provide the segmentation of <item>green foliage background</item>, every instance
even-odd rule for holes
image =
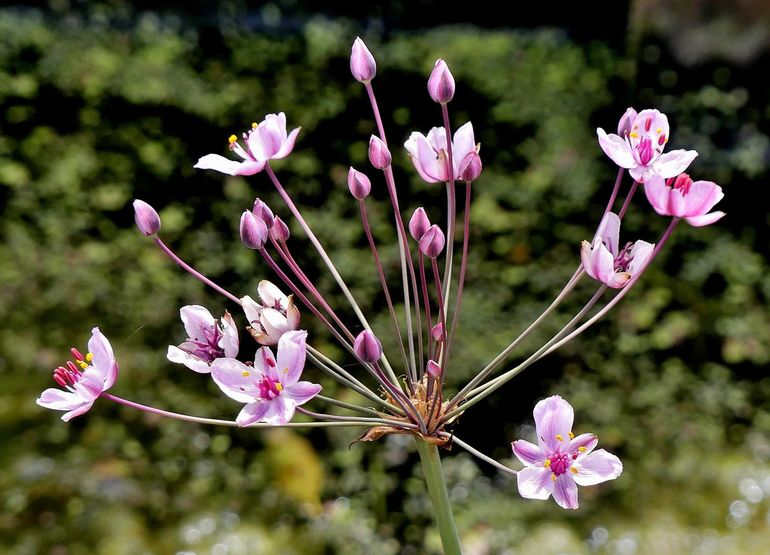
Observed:
[[[171,15],[104,13],[53,18],[40,12],[1,10],[0,15],[0,320],[4,323],[0,344],[0,549],[9,553],[437,553],[439,544],[413,447],[404,437],[349,447],[356,431],[221,430],[162,420],[101,401],[88,415],[65,424],[33,402],[71,345],[83,346],[95,324],[111,339],[122,368],[116,394],[147,404],[206,416],[231,418],[240,410],[204,377],[165,362],[165,348],[184,339],[176,311],[184,304],[204,304],[215,314],[232,307],[179,270],[133,228],[132,198],[147,200],[161,211],[164,237],[182,257],[232,291],[246,295],[271,272],[237,240],[238,215],[259,195],[282,216],[288,215],[263,174],[245,180],[192,170],[192,163],[205,152],[225,152],[226,138],[269,112],[282,111],[303,130],[294,154],[276,166],[281,177],[381,331],[386,347],[393,350],[376,278],[344,179],[351,163],[374,177],[374,200],[385,201],[384,186],[367,168],[366,143],[374,129],[363,90],[348,74],[348,54],[357,27],[348,22],[313,18],[289,36],[247,31],[224,18],[217,27],[193,26]],[[377,89],[393,149],[404,214],[423,204],[435,222],[444,218],[443,190],[421,183],[398,146],[412,130],[438,125],[440,113],[425,93],[425,78],[437,56],[448,60],[459,86],[451,110],[455,126],[472,119],[486,169],[474,190],[471,260],[459,341],[448,378],[450,390],[463,383],[540,313],[576,267],[580,239],[591,237],[614,179],[614,169],[595,143],[595,126],[611,129],[627,104],[659,107],[672,121],[672,147],[700,150],[691,174],[725,186],[727,219],[707,229],[681,227],[647,276],[612,315],[570,345],[535,366],[465,416],[455,430],[459,436],[501,460],[510,459],[509,442],[529,433],[534,402],[556,392],[576,406],[576,431],[597,431],[603,446],[622,457],[626,469],[619,481],[581,491],[581,510],[573,514],[517,497],[515,481],[458,452],[446,453],[446,471],[460,528],[468,553],[749,553],[761,546],[770,520],[770,415],[767,216],[760,192],[768,186],[768,87],[734,77],[714,80],[710,66],[688,76],[641,41],[642,61],[598,43],[576,44],[557,31],[482,31],[469,26],[365,38],[378,59]],[[638,195],[624,225],[626,236],[655,240],[666,225]],[[387,268],[394,274],[398,256],[385,202],[369,204]],[[594,291],[584,283],[556,317],[527,342],[530,351],[556,331]],[[339,302],[335,288],[296,228],[291,248],[323,289]],[[315,344],[342,363],[351,363],[309,316],[304,317]],[[332,396],[357,400],[310,370]],[[679,70],[680,82],[657,86],[658,75]]]

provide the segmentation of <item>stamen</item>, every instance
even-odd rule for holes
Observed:
[[[645,131],[648,132],[649,132],[651,127],[652,121],[652,117],[651,117],[647,119],[645,123]]]
[[[551,461],[550,459],[546,459],[544,463],[544,467],[546,468],[550,467],[551,463]]]
[[[570,471],[575,474],[578,474],[578,471],[574,466],[570,468]]]
[[[242,374],[243,377],[248,377],[250,376],[250,372],[248,371],[243,371]]]
[[[275,389],[279,392],[281,392],[283,389],[283,387],[281,383],[280,382],[276,382],[275,385]]]
[[[73,347],[72,347],[70,351],[73,357],[77,360],[82,360],[85,358],[84,357],[81,352],[77,349]]]
[[[92,361],[94,357],[93,353],[89,352],[88,352],[85,357],[85,360],[88,362],[92,362]]]
[[[575,435],[575,434],[570,431],[568,434],[570,439],[574,439]]]
[[[252,124],[251,125],[252,129],[256,130],[258,128],[258,124],[256,122],[252,122]]]
[[[564,439],[562,435],[561,434],[557,434],[555,437],[556,440],[559,441],[563,441]]]
[[[656,133],[660,135],[662,132],[662,128],[657,128],[656,131]]]
[[[628,135],[633,138],[638,138],[638,133],[634,132],[632,132]]]
[[[580,446],[578,449],[579,453],[580,451],[581,453],[586,451],[588,449],[584,446]]]
[[[236,135],[232,134],[228,139],[229,144],[232,145],[237,141],[237,139]]]
[[[555,482],[557,478],[555,473],[552,473],[552,478],[551,476],[552,481],[554,481]]]
[[[289,368],[287,367],[285,368],[284,368],[283,372],[286,374],[288,374],[289,370]]]

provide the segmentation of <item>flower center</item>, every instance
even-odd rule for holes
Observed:
[[[615,272],[625,272],[632,261],[633,257],[631,254],[631,250],[634,244],[630,242],[622,249],[621,249],[614,261],[614,268]]]
[[[190,338],[178,347],[188,353],[198,358],[207,362],[211,362],[217,358],[224,356],[224,351],[218,344],[222,337],[222,333],[217,325],[200,327],[200,337]]]
[[[567,472],[574,460],[566,453],[557,452],[550,455],[546,460],[544,466],[548,468],[552,472],[554,477],[557,477]]]
[[[646,165],[653,159],[654,151],[651,139],[647,136],[646,136],[641,139],[637,148],[639,155],[640,162],[642,165]]]
[[[266,375],[258,384],[260,397],[265,400],[270,400],[278,397],[283,389],[282,384],[277,380]]]
[[[687,195],[693,182],[691,178],[685,173],[682,173],[674,178],[670,178],[666,180],[666,185],[672,188],[680,191],[683,196]]]
[[[76,362],[68,361],[63,365],[56,368],[53,373],[53,380],[62,387],[68,388],[76,384],[82,378],[83,372],[90,364],[93,359],[93,354],[89,352],[84,357],[77,349],[73,347],[71,352]]]

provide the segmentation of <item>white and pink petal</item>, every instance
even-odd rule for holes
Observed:
[[[546,455],[542,453],[539,446],[525,440],[517,440],[512,443],[513,454],[523,463],[528,466],[535,466],[542,467],[546,459]]]
[[[553,491],[554,484],[551,471],[547,468],[527,467],[520,470],[517,474],[517,484],[519,493],[523,498],[545,500],[550,496]]]
[[[623,467],[622,463],[619,458],[603,449],[591,453],[586,456],[575,461],[572,467],[578,472],[572,474],[572,478],[578,485],[585,486],[593,485],[617,478],[622,473]]]

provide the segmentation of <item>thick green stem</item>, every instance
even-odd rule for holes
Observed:
[[[445,555],[462,555],[460,543],[450,503],[442,466],[436,445],[427,443],[416,438],[416,443],[421,460],[428,490],[431,500]]]

